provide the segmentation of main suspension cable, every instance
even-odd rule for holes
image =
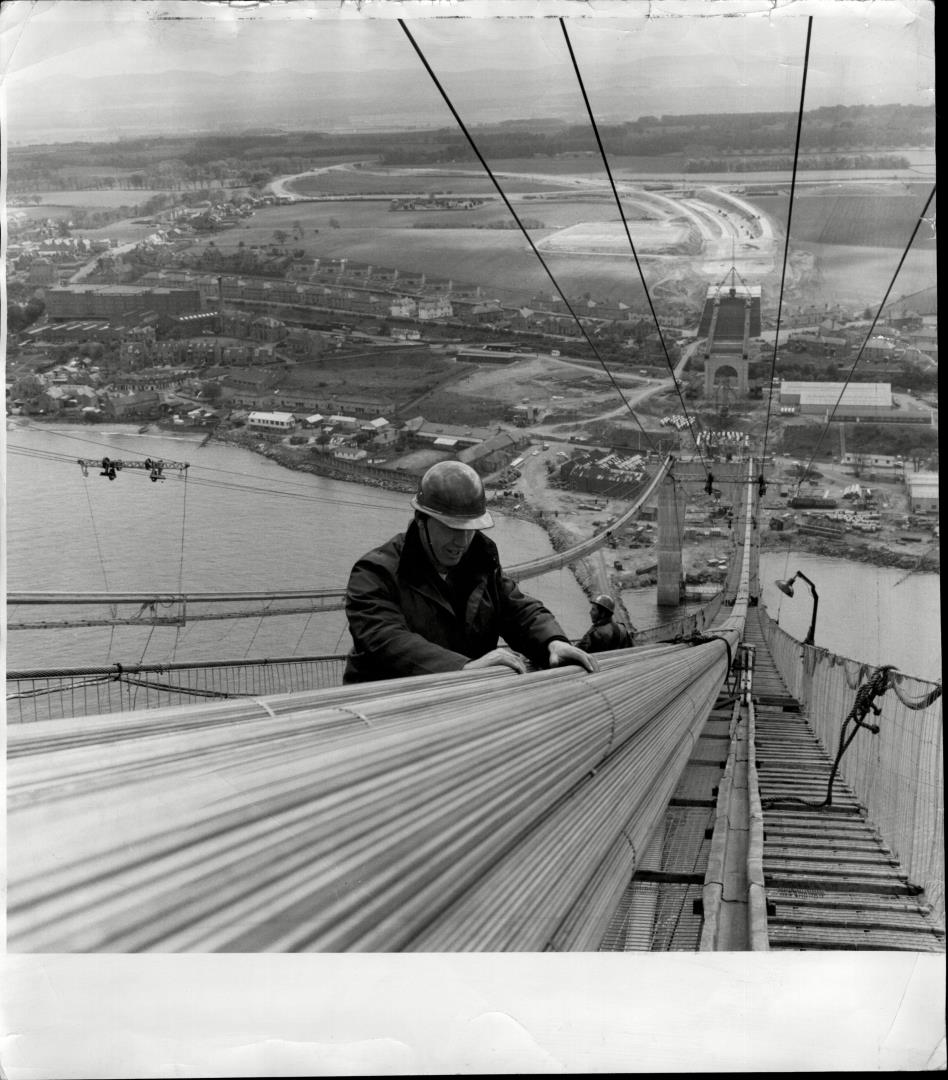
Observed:
[[[608,378],[655,453],[659,453],[648,432],[642,425],[621,387],[604,361],[587,331],[506,195],[420,47],[402,19],[397,19],[400,25],[471,148],[530,247]]]
[[[640,278],[652,318],[657,331],[670,375],[686,419],[688,427],[702,463],[707,471],[707,464],[702,456],[690,414],[684,401],[658,317],[649,291],[644,273],[633,241],[628,223],[587,92],[563,17],[559,20],[573,67],[602,160]]]
[[[779,341],[786,276],[788,261],[795,191],[798,168],[811,38],[813,17],[808,18],[797,125],[785,239],[773,353],[770,372],[768,406],[761,455],[762,464],[766,456],[770,421],[773,407],[773,385]]]

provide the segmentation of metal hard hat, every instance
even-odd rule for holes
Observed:
[[[486,508],[486,498],[482,480],[474,469],[458,461],[442,461],[429,468],[421,479],[418,491],[411,501],[411,507],[454,529],[471,530],[490,528],[495,523]]]
[[[592,603],[612,613],[615,611],[615,603],[611,596],[600,594],[595,597]]]

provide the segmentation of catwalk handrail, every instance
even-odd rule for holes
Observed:
[[[264,602],[272,606],[251,612],[254,617],[341,610],[345,605],[345,588],[328,589],[243,592],[189,592],[170,590],[156,590],[144,592],[97,592],[13,590],[7,593],[7,607],[24,606],[65,606],[137,604],[143,608],[134,621],[148,624],[150,620],[145,611],[179,604],[187,607],[187,617],[190,621],[242,617],[242,612],[195,612],[193,605]],[[505,568],[507,574],[517,582],[562,568],[600,548],[620,529],[637,518],[642,508],[664,478],[674,460],[669,456],[661,465],[653,478],[633,504],[605,529],[563,550]],[[43,628],[51,625],[25,622],[18,617],[8,617],[8,630]],[[296,601],[311,601],[310,605],[291,608],[275,606]]]
[[[308,690],[341,684],[347,653],[310,656],[289,656],[153,663],[113,663],[104,665],[6,671],[6,715],[8,723],[45,722],[54,719],[150,709],[212,697],[221,699]],[[637,646],[686,639],[707,629],[716,617],[724,598],[721,591],[699,609],[650,627],[639,627],[634,638]]]
[[[746,617],[756,483],[749,471],[742,529],[741,580],[727,618],[687,643],[656,644],[604,654],[595,673],[573,666],[519,675],[509,672],[463,672],[258,699],[156,710],[137,718],[126,715],[22,725],[8,733],[8,947],[13,951],[421,951],[595,949],[667,805],[729,671]]]
[[[869,817],[912,881],[922,887],[942,927],[945,920],[943,705],[940,685],[893,670],[889,673],[886,692],[873,703],[882,710],[880,715],[867,715],[865,721],[878,727],[878,731],[860,729],[840,760],[839,774],[866,809]],[[857,692],[878,668],[801,642],[788,634],[761,608],[759,621],[776,665],[791,695],[800,702],[814,731],[831,760],[837,755],[841,730],[855,702]]]

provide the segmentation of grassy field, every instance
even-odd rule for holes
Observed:
[[[127,189],[101,190],[91,189],[70,191],[46,191],[36,192],[42,201],[38,208],[47,210],[47,217],[52,209],[68,209],[74,207],[97,209],[109,209],[115,207],[140,205],[155,194],[167,194],[163,189]]]
[[[302,240],[291,238],[287,247],[302,248],[310,258],[348,258],[356,262],[449,279],[455,283],[488,286],[495,297],[523,303],[539,289],[549,293],[551,283],[518,229],[412,228],[412,219],[425,216],[390,212],[377,203],[318,204],[308,203],[265,208],[235,228],[214,234],[215,244],[223,250],[233,250],[241,240],[247,246],[273,244],[273,232],[280,228],[293,236],[295,221],[304,229]],[[591,291],[598,297],[628,301],[642,295],[632,256],[602,260],[595,257],[549,255],[548,263],[569,296]],[[611,214],[607,203],[600,206],[558,207],[555,227],[573,220],[589,220],[593,211]],[[523,204],[524,215],[552,224],[554,216],[539,204]],[[487,213],[497,221],[507,214],[503,207],[495,204]],[[469,215],[459,212],[447,217],[458,224]],[[328,223],[334,219],[340,224],[336,229]],[[537,229],[536,240],[544,234]]]
[[[371,194],[380,193],[388,195],[443,193],[474,196],[495,193],[496,189],[489,177],[476,171],[461,172],[395,169],[389,171],[336,170],[302,177],[287,184],[288,189],[302,196],[326,194]],[[528,179],[497,177],[504,191],[560,190],[562,185],[553,180],[546,182]]]
[[[387,200],[292,204],[263,208],[234,228],[201,238],[195,246],[203,247],[210,238],[223,250],[274,243],[273,232],[282,229],[290,235],[288,248],[302,248],[308,258],[340,258],[454,281],[457,286],[487,286],[489,295],[506,302],[524,303],[538,292],[549,294],[554,286],[517,229],[476,228],[491,222],[509,222],[509,213],[497,197],[473,211],[391,212]],[[888,195],[875,186],[816,196],[809,184],[802,187],[793,214],[794,246],[804,246],[815,255],[817,269],[808,287],[814,300],[838,299],[859,305],[879,303],[896,266],[895,250],[906,242],[929,189],[917,183],[908,195]],[[552,254],[544,256],[560,287],[572,299],[590,292],[596,299],[620,301],[642,309],[644,294],[632,257]],[[535,242],[562,229],[590,223],[594,231],[619,220],[611,197],[563,195],[552,198],[512,198],[520,218],[543,222],[530,232]],[[156,193],[151,190],[42,192],[43,204],[23,209],[30,218],[68,215],[71,208],[133,207]],[[929,286],[936,280],[934,241],[920,238],[892,291],[895,297]],[[589,158],[548,161],[528,159],[492,163],[499,170],[549,172],[554,183],[556,174],[596,174],[598,161]],[[425,174],[436,190],[459,190],[469,180],[488,190],[485,177],[463,177],[449,170],[412,176],[399,169],[399,178],[412,183]],[[125,220],[81,235],[110,237],[120,243],[140,239],[152,229]],[[643,257],[643,269],[651,286],[686,263]],[[761,209],[785,224],[788,197],[750,196]],[[375,184],[380,178],[354,171],[336,176]],[[612,162],[615,169],[640,163]],[[625,210],[632,221],[631,203]],[[299,240],[297,222],[304,229]]]
[[[544,251],[581,252],[591,252],[611,256],[629,254],[628,238],[623,227],[618,221],[604,222],[585,221],[558,232],[544,242]],[[686,242],[689,232],[688,226],[661,222],[637,222],[630,225],[629,232],[639,252],[666,248],[670,245]]]
[[[815,195],[803,194],[795,201],[792,220],[793,238],[799,242],[875,247],[905,247],[927,195],[927,191],[923,194],[826,194]],[[788,198],[751,196],[751,200],[786,227],[788,212]]]
[[[896,270],[901,252],[893,248],[815,244],[806,244],[807,248],[815,254],[820,273],[819,297],[827,302],[850,304],[860,308],[868,306],[874,311],[882,300]],[[890,301],[933,286],[937,279],[937,254],[932,243],[927,250],[921,249],[910,252],[892,288]]]
[[[602,176],[607,179],[600,155],[594,153],[579,157],[499,159],[489,162],[494,171],[528,172],[556,176],[567,174]],[[605,146],[611,171],[617,176],[621,173],[646,174],[682,173],[686,156],[680,154],[648,157],[611,155],[607,142]]]

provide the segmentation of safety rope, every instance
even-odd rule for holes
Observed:
[[[244,695],[231,694],[226,692],[187,687],[169,683],[161,683],[128,675],[124,675],[118,680],[125,684],[130,685],[185,695],[199,697],[225,699]]]
[[[695,646],[709,643],[716,640],[724,643],[727,651],[727,672],[725,678],[725,687],[729,693],[733,693],[734,688],[730,685],[730,679],[732,672],[733,656],[730,642],[726,637],[716,634],[697,631],[689,635],[681,634],[663,643],[670,644],[684,644]]]
[[[184,489],[182,499],[181,537],[178,577],[178,589],[179,595],[184,596],[183,576],[185,553],[185,548],[187,513],[188,472],[186,469],[183,474],[184,482]],[[171,653],[172,662],[176,660],[181,628],[184,622],[183,618],[176,628]]]
[[[891,688],[900,702],[912,711],[920,711],[926,709],[941,697],[942,691],[940,683],[933,688],[930,692],[919,699],[913,700],[906,697],[900,687],[902,678],[894,678],[891,683]]]
[[[831,769],[825,799],[818,803],[792,796],[773,797],[761,800],[762,806],[771,807],[787,804],[800,804],[818,810],[827,809],[832,806],[833,787],[842,758],[861,728],[875,734],[879,734],[880,726],[865,719],[870,715],[881,716],[881,708],[875,704],[875,699],[881,697],[894,685],[893,674],[896,670],[893,665],[883,665],[858,689],[852,706],[841,727],[836,756]]]
[[[83,486],[86,497],[97,554],[102,572],[105,589],[109,592],[109,586],[105,563],[97,528],[87,480],[84,480]],[[114,642],[115,626],[113,625],[110,630],[108,649],[106,655],[106,660],[110,659]],[[112,618],[116,615],[113,607]]]

